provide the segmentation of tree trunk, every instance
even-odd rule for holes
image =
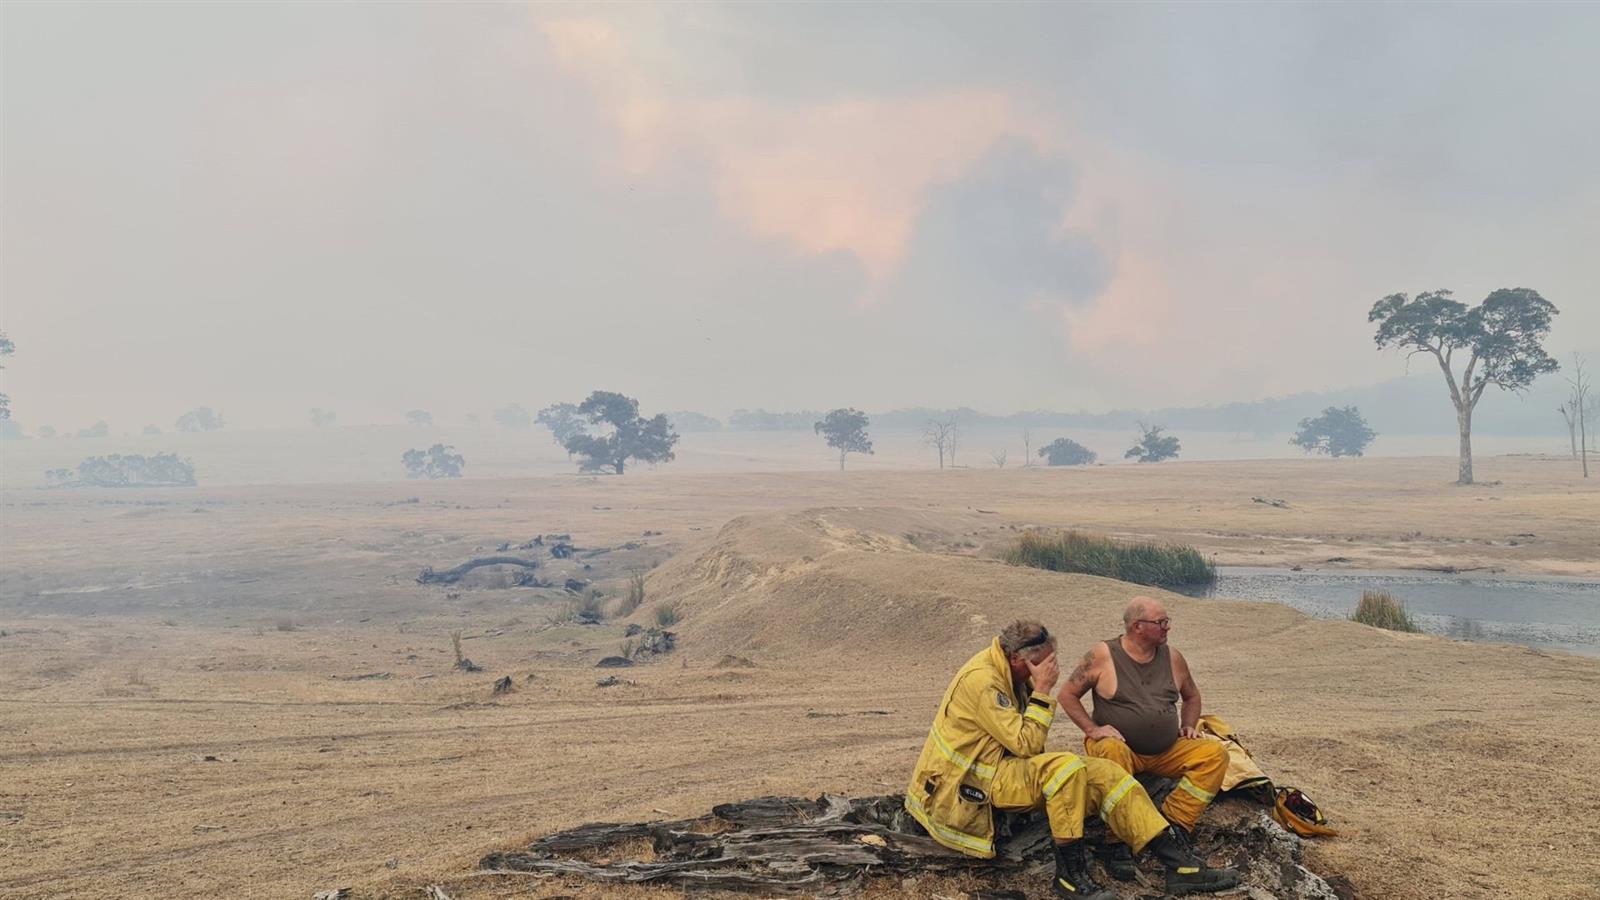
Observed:
[[[1580,402],[1578,413],[1578,425],[1581,438],[1581,453],[1583,477],[1588,479],[1589,475],[1587,461],[1588,446],[1586,430],[1586,419],[1585,410]]]
[[[466,573],[476,568],[495,565],[509,565],[518,566],[529,570],[536,569],[539,565],[539,561],[508,556],[497,556],[473,559],[456,567],[437,573],[430,567],[424,568],[415,580],[420,584],[454,584]]]
[[[1473,483],[1472,455],[1471,446],[1471,421],[1472,411],[1471,407],[1463,405],[1458,408],[1459,444],[1459,470],[1458,485],[1468,485]]]
[[[842,473],[845,469],[845,464],[847,451],[841,451],[839,458],[839,468]]]
[[[625,466],[625,459],[619,459],[614,462],[615,474],[622,475],[624,474]]]

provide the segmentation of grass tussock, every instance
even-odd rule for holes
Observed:
[[[598,589],[590,588],[581,597],[570,600],[550,619],[553,624],[597,624],[606,618],[605,597]]]
[[[1175,546],[1144,542],[1124,542],[1074,531],[1058,533],[1029,532],[1022,535],[1002,556],[1008,563],[1062,572],[1096,575],[1138,584],[1162,587],[1185,587],[1209,584],[1216,580],[1215,566],[1192,547]]]
[[[645,599],[645,575],[641,572],[636,572],[630,576],[626,593],[618,600],[616,617],[625,617],[630,615],[642,605]]]
[[[667,628],[677,623],[679,619],[679,611],[675,603],[663,603],[655,608],[655,619],[658,627]]]
[[[1364,592],[1356,610],[1350,617],[1352,621],[1388,630],[1417,633],[1421,630],[1406,610],[1403,604],[1387,592],[1369,590]]]

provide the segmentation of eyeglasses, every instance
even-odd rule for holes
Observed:
[[[1172,621],[1168,616],[1157,620],[1143,619],[1137,619],[1135,622],[1151,624],[1156,626],[1164,630],[1170,629]]]

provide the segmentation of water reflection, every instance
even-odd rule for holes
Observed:
[[[1510,643],[1600,656],[1600,581],[1550,577],[1499,578],[1476,575],[1359,570],[1303,571],[1249,567],[1220,567],[1216,584],[1192,595],[1280,602],[1320,618],[1349,618],[1364,590],[1386,590],[1402,602],[1424,632],[1462,640]]]

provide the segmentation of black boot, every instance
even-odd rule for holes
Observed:
[[[1129,882],[1137,880],[1138,869],[1129,846],[1125,842],[1117,841],[1113,843],[1100,842],[1094,845],[1094,853],[1107,873],[1117,881]]]
[[[1148,843],[1147,848],[1166,868],[1166,891],[1174,895],[1225,890],[1236,886],[1240,880],[1237,871],[1229,868],[1209,868],[1192,850],[1185,832],[1177,826],[1170,826]]]
[[[1059,898],[1072,898],[1076,900],[1117,900],[1115,892],[1100,886],[1092,878],[1089,871],[1089,854],[1084,842],[1080,840],[1065,844],[1055,844],[1056,869],[1052,895]]]

